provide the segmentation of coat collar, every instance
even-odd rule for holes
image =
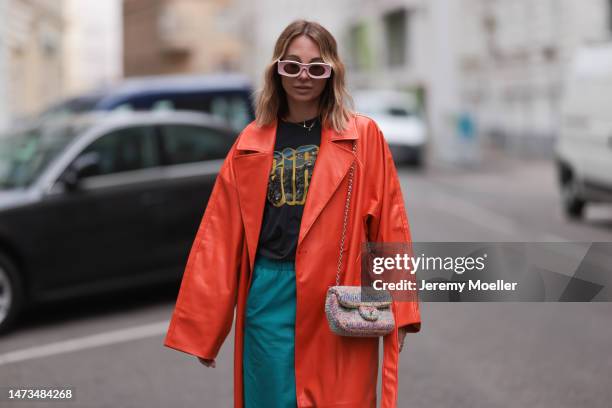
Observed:
[[[278,119],[274,119],[271,123],[261,127],[259,127],[253,122],[245,129],[238,142],[237,146],[237,150],[258,152],[272,152],[274,147],[277,125],[278,127]],[[358,139],[357,133],[354,114],[350,120],[346,130],[339,132],[328,126],[323,126],[321,130],[321,141],[325,137],[332,141]]]
[[[237,188],[251,263],[253,264],[258,244],[267,192],[269,173],[271,169],[278,122],[276,118],[271,124],[259,127],[252,123],[242,132],[236,146],[237,152],[233,157]],[[313,172],[300,226],[297,248],[298,252],[302,242],[342,181],[347,174],[354,157],[351,142],[359,138],[355,121],[355,115],[352,115],[347,128],[340,133],[327,126],[321,128],[321,141],[319,151]],[[340,210],[338,217],[328,222],[342,222],[342,214]]]

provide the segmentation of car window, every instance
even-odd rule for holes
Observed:
[[[251,120],[250,101],[246,93],[226,92],[228,93],[221,92],[217,93],[193,93],[162,95],[146,95],[135,98],[118,106],[124,109],[135,110],[182,110],[197,111],[212,114],[227,121],[230,126],[237,132],[243,129]]]
[[[79,132],[83,130],[86,126],[53,126],[49,124],[45,126],[26,129],[9,131],[5,134],[0,135],[0,190],[19,188],[24,188],[32,184],[44,171],[64,150]]]
[[[167,125],[161,127],[162,137],[167,164],[178,164],[225,158],[233,142],[229,135],[216,130],[200,126],[186,125]]]
[[[148,125],[144,127],[132,127],[116,130],[102,136],[87,147],[81,154],[82,155],[93,152],[98,153],[100,164],[97,169],[87,173],[85,176],[104,175],[153,167],[158,165],[156,145],[154,137],[154,129]]]
[[[212,99],[211,104],[211,113],[226,119],[234,130],[239,131],[245,127],[250,121],[248,106],[248,100],[238,96],[231,97],[223,96],[219,96]]]

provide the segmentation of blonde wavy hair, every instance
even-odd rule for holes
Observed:
[[[292,40],[298,36],[305,35],[318,44],[323,61],[332,65],[332,75],[328,79],[319,101],[319,109],[323,126],[330,127],[339,132],[345,129],[351,116],[354,112],[353,101],[345,86],[345,67],[338,55],[336,41],[330,32],[316,22],[300,19],[292,22],[285,28],[277,39],[272,58],[265,70],[263,84],[260,90],[256,91],[255,104],[256,122],[259,127],[270,123],[279,116],[285,116],[288,112],[288,106],[286,93],[282,86],[281,79],[277,71],[276,60],[282,58]]]

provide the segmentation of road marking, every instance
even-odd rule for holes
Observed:
[[[432,200],[431,205],[438,210],[460,217],[472,223],[490,230],[494,230],[501,233],[509,235],[516,235],[518,231],[517,225],[512,219],[496,213],[485,208],[447,193],[438,190],[430,192],[436,198]]]
[[[167,331],[169,322],[164,321],[145,325],[82,337],[72,339],[8,352],[0,355],[0,365],[4,365],[17,362],[66,353],[134,340],[160,335]]]

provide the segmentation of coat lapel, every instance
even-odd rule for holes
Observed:
[[[302,217],[298,242],[298,248],[340,184],[343,179],[347,174],[353,161],[352,143],[342,142],[346,140],[350,142],[358,137],[354,124],[354,120],[352,116],[348,127],[344,132],[339,133],[328,127],[322,127],[320,148],[313,172]],[[343,213],[339,213],[337,218],[332,221],[342,222]],[[347,196],[345,191],[343,197]]]
[[[234,166],[241,211],[244,225],[248,251],[252,270],[254,263],[265,204],[269,174],[272,166],[274,143],[275,145],[277,123],[275,121],[261,128],[253,125],[246,128],[241,136],[236,147],[237,151],[234,157]]]
[[[244,130],[236,147],[238,153],[233,157],[238,194],[252,268],[256,253],[266,199],[269,174],[272,165],[273,153],[276,138],[277,120],[265,126],[261,127],[253,125]],[[322,127],[321,142],[303,212],[298,241],[298,248],[347,173],[353,160],[352,146],[349,142],[358,138],[353,115],[346,130],[338,133],[329,127]],[[342,214],[338,214],[338,219],[342,220]]]

